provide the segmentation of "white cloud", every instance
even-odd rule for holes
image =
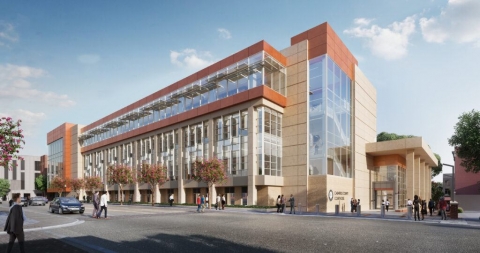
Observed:
[[[410,16],[399,22],[395,22],[391,24],[386,28],[383,28],[377,25],[372,25],[368,27],[372,20],[361,18],[355,19],[354,22],[357,26],[350,29],[344,30],[344,33],[359,38],[365,39],[366,47],[369,48],[373,55],[388,60],[393,60],[403,58],[408,52],[409,40],[411,35],[415,32],[415,16]]]
[[[21,126],[20,127],[23,131],[24,136],[26,137],[35,135],[36,131],[37,128],[38,130],[38,125],[43,122],[46,118],[46,114],[42,112],[37,113],[22,109],[18,109],[10,113],[1,113],[0,111],[0,117],[12,117],[15,121],[19,119],[22,120]]]
[[[4,22],[5,21],[0,21],[0,47],[3,46],[8,46],[9,43],[13,43],[18,41],[19,38],[17,32],[16,34],[15,28],[12,24]]]
[[[86,54],[78,56],[77,60],[81,63],[86,64],[95,64],[101,60],[100,56],[99,55],[91,54]]]
[[[177,66],[181,67],[185,67],[189,69],[199,69],[207,66],[212,63],[212,56],[210,52],[198,52],[194,49],[187,48],[179,52],[175,51],[170,51],[170,57],[171,63]]]
[[[49,91],[43,91],[33,88],[31,83],[27,80],[34,78],[44,77],[47,73],[41,69],[24,66],[20,66],[10,64],[0,65],[0,100],[11,99],[18,99],[31,101],[35,101],[61,107],[68,107],[76,104],[68,96]]]
[[[232,37],[230,31],[226,30],[228,29],[222,28],[218,28],[217,31],[219,32],[219,36],[224,39],[231,39]]]
[[[449,0],[447,5],[437,17],[425,18],[421,18],[419,22],[424,40],[428,42],[437,43],[443,43],[448,40],[451,40],[458,43],[471,43],[475,47],[480,44],[480,1],[476,0]]]

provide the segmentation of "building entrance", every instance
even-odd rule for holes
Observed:
[[[390,203],[390,208],[393,208],[394,204],[393,194],[393,190],[375,190],[374,207],[374,209],[381,209],[382,203],[382,202],[387,200],[388,199]]]

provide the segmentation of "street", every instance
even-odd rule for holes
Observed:
[[[309,215],[288,215],[247,211],[240,208],[228,208],[224,211],[207,210],[203,213],[197,213],[195,207],[156,207],[135,205],[131,206],[108,205],[108,219],[91,219],[92,206],[86,203],[87,211],[83,214],[49,214],[47,206],[30,207],[24,208],[26,216],[38,222],[25,225],[26,249],[42,247],[40,252],[58,252],[67,250],[71,252],[300,252],[476,252],[480,250],[480,227],[394,220],[351,218],[343,218]],[[1,247],[6,248],[8,235],[0,235]],[[38,229],[39,223],[43,227],[55,224],[55,228],[31,231],[27,229]],[[8,207],[4,203],[0,211],[6,211]]]

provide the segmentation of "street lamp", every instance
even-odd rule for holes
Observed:
[[[453,165],[443,163],[444,166],[448,166],[452,168],[452,189],[453,187],[452,191],[454,191],[450,194],[452,194],[452,201],[455,202],[455,166]]]

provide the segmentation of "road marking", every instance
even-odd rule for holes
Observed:
[[[84,221],[83,220],[79,220],[77,219],[76,221],[69,223],[58,225],[44,227],[40,227],[24,229],[24,232],[37,231],[41,230],[45,230],[59,228],[73,226],[78,225],[84,223]],[[6,232],[0,232],[0,235],[7,234]]]

